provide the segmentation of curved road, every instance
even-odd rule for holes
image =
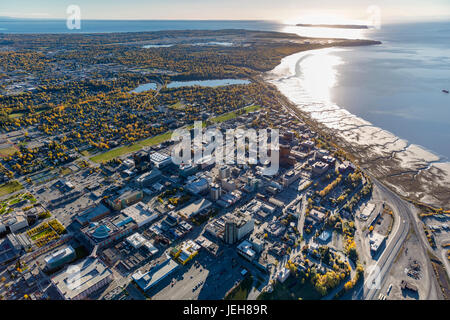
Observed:
[[[397,218],[396,223],[395,230],[391,236],[387,241],[385,248],[375,264],[375,266],[379,268],[379,286],[381,288],[397,254],[404,242],[409,231],[411,222],[410,217],[412,214],[409,204],[400,198],[394,193],[382,184],[372,178],[374,185],[378,188],[384,199],[392,208]],[[363,285],[355,296],[359,299],[369,300],[374,299],[378,289],[371,286],[370,283],[376,275],[377,271],[373,269],[372,273],[368,276]]]
[[[418,227],[412,205],[401,198],[383,184],[372,178],[374,184],[378,188],[384,199],[392,208],[397,218],[396,229],[388,240],[385,248],[375,265],[379,267],[379,288],[383,288],[384,283],[397,255],[405,240],[409,232],[411,227],[416,234],[421,247],[426,255],[427,250],[427,246],[424,242]],[[377,275],[375,269],[367,278],[364,284],[355,296],[359,299],[369,300],[378,298],[377,293],[380,290],[371,287],[369,282],[373,280],[373,275]],[[436,292],[436,287],[434,275],[430,275],[428,293],[421,299],[428,299],[432,293],[432,291]],[[428,270],[433,273],[432,268],[429,260],[427,258]]]

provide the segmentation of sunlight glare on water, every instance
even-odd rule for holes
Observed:
[[[330,38],[353,39],[367,39],[367,31],[371,29],[351,29],[337,28],[315,27],[302,27],[291,25],[283,28],[282,32],[289,33],[294,33],[300,36],[306,37],[321,38]]]
[[[302,84],[307,93],[313,98],[321,102],[328,104],[332,103],[330,95],[331,88],[333,88],[337,83],[337,75],[336,66],[343,63],[341,58],[330,53],[330,50],[319,50],[311,55],[306,55],[300,63],[298,72],[302,80]]]

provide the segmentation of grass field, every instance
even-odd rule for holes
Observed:
[[[168,107],[176,110],[183,110],[185,107],[185,105],[179,101],[179,102],[176,103]]]
[[[54,240],[59,239],[61,234],[66,232],[65,228],[61,224],[58,220],[54,219],[53,220],[46,222],[40,224],[32,229],[27,231],[28,237],[34,242],[37,247],[43,247],[48,243]]]
[[[19,113],[15,113],[9,114],[9,118],[12,118],[13,119],[22,117],[24,114],[25,113],[17,112]]]
[[[264,292],[258,296],[257,300],[296,300],[300,298],[304,300],[318,300],[322,298],[320,294],[314,287],[308,279],[302,285],[301,280],[291,276],[283,283],[277,282],[274,286],[273,291],[270,293]]]
[[[18,181],[14,180],[4,184],[0,185],[0,196],[3,196],[14,192],[19,190],[23,189],[23,187]]]
[[[14,209],[10,207],[24,200],[28,200],[33,204],[37,202],[37,201],[34,197],[34,196],[28,193],[24,193],[20,194],[17,194],[8,198],[4,200],[0,201],[0,215],[12,212]]]
[[[126,154],[138,151],[146,146],[150,146],[155,145],[161,143],[170,139],[172,132],[173,131],[169,131],[165,133],[157,136],[156,136],[143,140],[131,145],[127,146],[123,146],[106,152],[95,156],[89,159],[97,163],[100,163],[111,160],[120,156]]]
[[[231,292],[225,297],[225,300],[246,300],[250,291],[252,287],[253,281],[253,277],[252,275],[248,275],[245,279],[243,279],[241,283]]]
[[[14,146],[10,146],[12,147],[8,147],[0,149],[0,156],[4,157],[7,156],[14,154],[17,150]]]
[[[53,235],[57,233],[53,230],[49,228],[46,229],[42,230],[42,231],[35,234],[31,236],[31,240],[35,241],[47,235]]]
[[[143,140],[127,146],[122,146],[100,154],[98,154],[90,158],[91,161],[98,163],[103,163],[126,154],[138,151],[146,146],[151,146],[159,144],[168,140],[171,138],[172,131],[167,131],[169,132]],[[213,123],[218,123],[226,121],[237,117],[238,115],[236,111],[231,112],[209,119]],[[243,108],[244,114],[260,109],[262,107],[254,105]],[[194,126],[191,125],[186,128],[190,129]],[[205,126],[205,122],[203,125]]]
[[[234,111],[233,111],[218,116],[211,119],[210,121],[213,123],[218,123],[230,120],[236,118],[238,115],[238,113]],[[242,109],[244,111],[243,115],[244,114],[255,111],[261,108],[260,106],[249,106]]]
[[[22,113],[21,111],[9,114],[8,117],[12,119],[24,117],[22,116],[27,115],[29,114],[29,111],[25,110]],[[38,114],[39,114],[47,110],[49,108],[43,108],[45,109],[38,110],[33,113]]]
[[[72,171],[70,168],[64,167],[59,170],[59,174],[65,176],[63,175],[67,175],[73,172]]]

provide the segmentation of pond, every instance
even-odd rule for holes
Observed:
[[[165,45],[161,44],[151,44],[147,45],[144,45],[143,48],[163,48],[172,47],[173,45],[174,44],[169,44]]]
[[[130,92],[134,93],[138,93],[150,90],[156,90],[157,88],[157,87],[156,83],[147,83],[140,85]]]
[[[228,46],[233,46],[233,43],[231,42],[220,42],[213,41],[209,42],[203,42],[191,44],[194,46]]]
[[[217,80],[205,80],[183,81],[176,81],[172,82],[167,85],[168,88],[175,88],[191,86],[198,86],[213,87],[224,86],[240,84],[248,84],[252,83],[248,80],[242,79],[219,79]]]
[[[191,43],[193,44],[187,43],[179,43],[179,45],[183,45],[202,46],[224,46],[229,47],[235,45],[231,42],[209,41],[211,42],[205,42]],[[147,45],[143,45],[142,49],[143,48],[167,48],[173,46],[177,44],[149,44]]]

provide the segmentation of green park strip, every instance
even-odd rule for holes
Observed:
[[[156,145],[166,141],[170,139],[172,131],[165,132],[166,133],[149,138],[138,142],[128,146],[124,146],[116,148],[101,154],[99,154],[89,159],[92,161],[98,163],[106,162],[123,155],[126,154],[138,151],[144,147],[149,146]]]
[[[9,118],[13,119],[20,118],[25,114],[20,112],[19,112],[17,113],[13,113],[8,115],[9,117]]]
[[[240,112],[243,114],[246,114],[250,112],[254,112],[262,107],[256,105],[252,105],[238,110],[236,111],[229,112],[218,116],[211,119],[211,123],[218,123],[230,120],[235,118],[241,115]]]
[[[94,156],[89,159],[96,163],[101,163],[106,162],[121,156],[127,154],[138,151],[144,147],[156,145],[164,142],[171,139],[172,131],[168,131],[164,133],[147,139],[142,140],[130,145],[126,146],[119,147],[103,153]],[[230,120],[235,118],[240,115],[255,111],[261,108],[261,106],[253,105],[252,106],[248,106],[241,109],[223,114],[208,120],[211,123],[218,123]],[[188,130],[194,128],[193,124],[186,127]],[[203,127],[205,127],[207,123],[203,122]]]
[[[17,151],[19,150],[13,146],[10,147],[8,147],[0,149],[0,156],[2,157],[6,157],[12,155]]]
[[[10,181],[10,182],[0,185],[0,196],[3,196],[17,191],[23,189],[23,186],[17,181]]]

